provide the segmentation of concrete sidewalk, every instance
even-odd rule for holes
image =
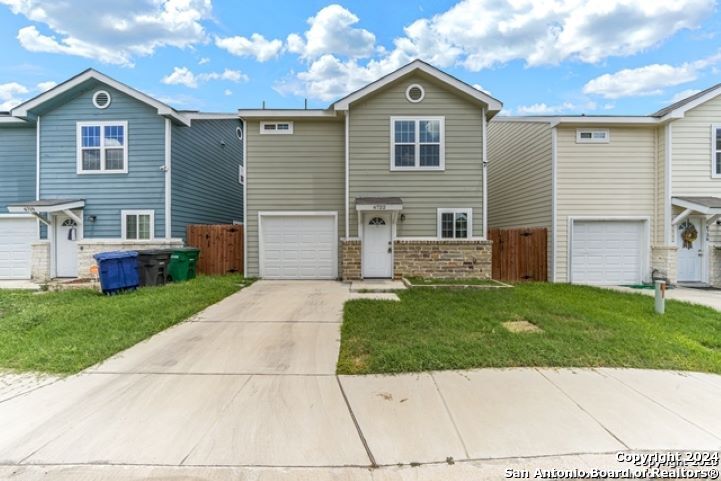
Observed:
[[[708,290],[678,286],[666,291],[666,300],[674,300],[702,305],[721,311],[721,291],[717,290]],[[598,286],[607,288],[621,292],[639,294],[650,296],[654,296],[656,292],[652,289],[638,289],[622,286]]]
[[[214,305],[191,320],[166,331],[81,374],[49,384],[0,402],[0,471],[0,478],[21,479],[245,479],[344,479],[348,480],[455,479],[502,479],[505,467],[586,467],[594,463],[616,464],[608,455],[617,451],[683,449],[721,449],[721,375],[618,369],[488,369],[381,376],[335,376],[342,305],[350,295],[348,285],[332,282],[260,282]]]

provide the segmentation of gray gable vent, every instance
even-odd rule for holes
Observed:
[[[407,88],[406,93],[407,100],[411,102],[417,103],[423,100],[425,93],[423,87],[417,84],[412,84]]]
[[[110,106],[111,100],[111,96],[106,90],[100,90],[95,92],[92,98],[93,103],[96,108],[100,109],[104,109]]]

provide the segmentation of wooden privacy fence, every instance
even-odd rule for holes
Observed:
[[[492,252],[492,278],[503,281],[547,281],[547,228],[516,228],[514,229],[489,229],[489,239],[493,241]]]
[[[243,225],[227,224],[219,225],[186,225],[186,244],[200,249],[200,255],[196,272],[209,275],[239,272],[243,273],[244,262]]]

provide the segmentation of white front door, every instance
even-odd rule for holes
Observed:
[[[677,252],[677,277],[678,281],[699,282],[703,281],[704,237],[703,224],[699,218],[689,218],[677,225],[676,230],[678,251]]]
[[[55,247],[56,277],[77,277],[77,242],[80,234],[79,229],[75,221],[66,216],[56,216],[55,227]]]
[[[390,216],[386,215],[372,213],[365,216],[365,224],[363,229],[362,252],[362,269],[364,278],[392,278],[392,227]]]

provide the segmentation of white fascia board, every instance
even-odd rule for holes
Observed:
[[[695,211],[705,215],[713,215],[721,213],[721,209],[717,208],[709,207],[704,205],[681,199],[673,197],[671,201],[672,205]]]
[[[400,211],[403,209],[403,205],[399,204],[356,204],[356,211],[377,211],[381,212],[386,211]],[[379,208],[380,205],[383,208]]]
[[[552,117],[546,117],[534,116],[530,117],[520,116],[508,116],[498,115],[489,121],[494,123],[501,122],[511,122],[534,123],[549,123],[556,122],[558,118]]]
[[[238,117],[246,119],[257,118],[270,119],[306,118],[334,118],[338,116],[338,114],[332,110],[308,109],[238,109]]]
[[[180,114],[190,121],[195,120],[239,120],[240,118],[238,114],[234,113],[215,113],[193,112],[181,112]]]
[[[8,212],[13,213],[51,213],[74,209],[84,208],[85,204],[85,201],[76,201],[68,203],[55,205],[51,206],[33,206],[11,205],[7,207]]]
[[[156,108],[159,115],[169,117],[186,126],[190,126],[190,121],[185,117],[167,105],[137,90],[94,70],[91,69],[83,73],[62,83],[42,94],[28,101],[23,103],[11,110],[11,115],[15,117],[27,118],[29,111],[45,102],[54,98],[64,93],[89,80],[93,79],[105,84],[133,98]]]
[[[27,120],[22,119],[20,118],[9,116],[4,116],[0,117],[0,124],[11,124],[20,125],[28,123]]]
[[[657,125],[661,123],[660,119],[654,117],[642,116],[644,117],[628,116],[584,116],[580,117],[554,117],[550,125],[555,126],[564,124],[579,125]]]
[[[661,121],[665,121],[672,120],[684,117],[686,112],[700,105],[713,99],[721,94],[721,86],[696,99],[684,105],[677,108],[660,118]]]
[[[337,101],[331,105],[331,109],[343,111],[348,110],[350,104],[365,96],[370,94],[414,71],[421,71],[431,76],[484,103],[488,106],[487,113],[496,112],[500,111],[502,107],[502,103],[496,99],[481,91],[419,60],[416,60],[403,67],[371,83],[357,91]]]

